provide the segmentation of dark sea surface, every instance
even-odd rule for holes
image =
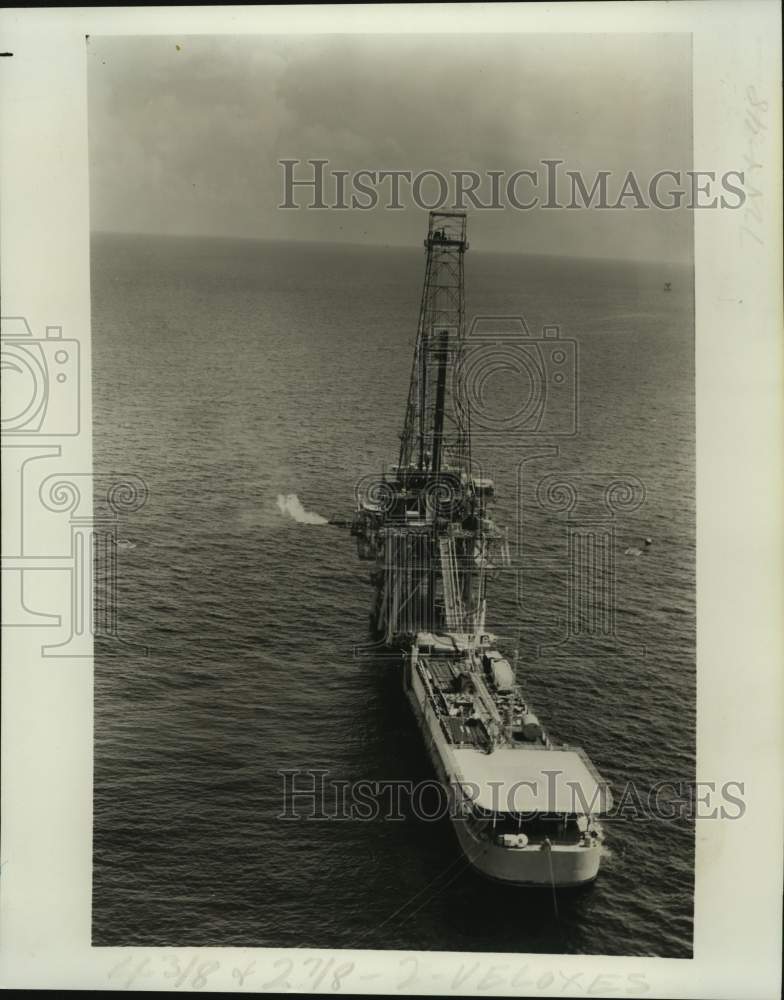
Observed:
[[[426,824],[403,809],[403,819],[283,821],[283,769],[326,769],[330,780],[406,781],[431,778],[429,759],[400,687],[399,665],[369,648],[370,584],[348,533],[332,527],[298,523],[277,508],[278,494],[295,494],[309,512],[351,516],[355,481],[397,460],[424,267],[422,248],[405,249],[96,234],[92,243],[94,452],[96,473],[141,475],[150,491],[146,504],[120,525],[118,619],[125,655],[110,655],[116,644],[98,643],[95,668],[94,944],[343,947],[673,956],[691,956],[694,830],[691,821],[618,817],[604,821],[604,860],[595,884],[559,894],[556,914],[551,893],[496,886],[466,867],[448,819]],[[540,718],[555,737],[584,747],[619,799],[631,781],[644,801],[656,782],[694,780],[695,733],[693,288],[690,268],[672,265],[470,253],[466,256],[467,314],[524,315],[533,338],[553,323],[578,347],[579,433],[572,438],[526,437],[512,429],[500,440],[476,440],[473,456],[497,485],[496,521],[511,528],[515,569],[499,572],[489,586],[489,622],[508,651],[520,641],[520,677]],[[569,573],[566,512],[537,503],[537,485],[554,474],[580,487],[572,521],[614,530],[616,641],[564,643]],[[606,484],[625,475],[641,481],[644,502],[610,512],[601,502]],[[500,376],[492,394],[498,407],[516,390]]]

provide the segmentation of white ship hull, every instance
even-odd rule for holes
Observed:
[[[499,882],[523,886],[554,886],[559,888],[575,887],[592,882],[598,876],[601,848],[596,840],[586,847],[553,845],[547,852],[539,846],[509,849],[487,843],[473,836],[465,821],[453,818],[452,823],[463,852],[473,868],[482,874]]]
[[[592,839],[577,844],[552,844],[545,848],[540,843],[513,848],[498,845],[484,836],[471,819],[461,813],[458,802],[450,805],[450,819],[465,858],[476,871],[495,881],[515,886],[574,887],[592,882],[598,875],[602,851],[600,839]],[[410,673],[410,687],[403,685],[421,732],[437,776],[448,788],[458,790],[463,779],[456,761],[453,749],[445,737],[438,717],[432,708],[417,671]]]

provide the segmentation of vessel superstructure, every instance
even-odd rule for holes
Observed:
[[[568,886],[590,882],[599,870],[602,834],[596,818],[611,807],[610,791],[582,749],[553,741],[538,720],[520,685],[517,653],[510,662],[486,628],[488,571],[509,561],[508,538],[491,517],[495,483],[477,472],[471,453],[470,413],[464,389],[465,329],[464,260],[468,249],[465,212],[431,212],[425,241],[426,267],[412,370],[398,461],[360,496],[351,528],[361,558],[370,561],[375,597],[370,620],[381,642],[404,651],[403,685],[439,779],[450,787],[453,825],[467,860],[485,875],[510,884]]]

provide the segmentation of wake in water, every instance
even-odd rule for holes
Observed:
[[[292,494],[284,495],[280,494],[277,498],[277,505],[281,512],[286,514],[299,523],[307,524],[320,525],[327,524],[328,520],[320,515],[306,510],[303,506],[296,494]]]

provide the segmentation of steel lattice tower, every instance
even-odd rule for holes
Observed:
[[[420,310],[416,345],[399,460],[399,469],[414,469],[439,473],[443,467],[464,470],[470,469],[470,432],[468,414],[460,389],[459,374],[465,326],[464,255],[467,249],[465,212],[431,212],[429,216],[428,235],[424,242],[427,256],[425,278]]]

